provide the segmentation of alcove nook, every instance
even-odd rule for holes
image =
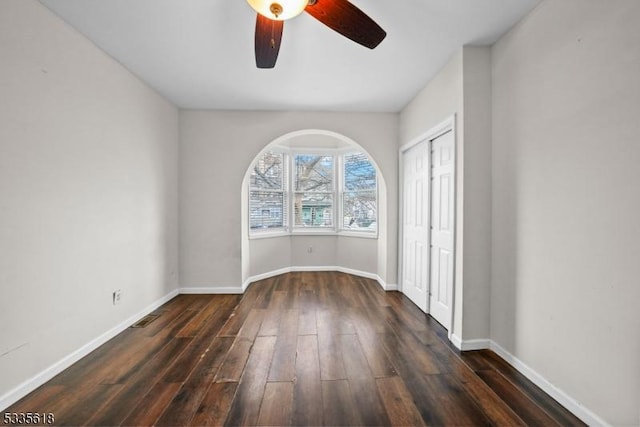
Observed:
[[[387,286],[382,278],[386,276],[388,227],[387,210],[387,190],[384,177],[374,158],[358,143],[342,134],[325,130],[310,129],[288,133],[272,141],[257,153],[247,168],[241,187],[242,239],[242,267],[244,288],[254,281],[292,271],[340,271],[374,279],[386,290]],[[300,159],[309,156],[325,156],[334,158],[334,170],[332,206],[328,211],[332,212],[330,220],[322,224],[310,216],[308,204],[304,206],[304,220],[301,206],[290,199],[296,196],[300,197],[294,183],[294,169],[299,168]],[[252,174],[258,161],[265,158],[265,153],[282,153],[282,160],[287,166],[281,175],[283,186],[284,210],[277,207],[273,222],[263,230],[258,229],[262,222],[251,213],[251,203],[256,203]],[[348,169],[348,162],[355,156],[363,160],[375,170],[376,190],[376,207],[368,220],[350,217],[345,200],[350,178],[345,179]]]

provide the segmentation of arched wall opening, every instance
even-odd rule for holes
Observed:
[[[384,287],[387,286],[381,278],[386,276],[387,260],[388,221],[387,214],[387,187],[383,174],[374,157],[361,145],[344,135],[332,131],[317,129],[307,129],[288,133],[277,138],[269,143],[254,156],[245,173],[241,188],[242,238],[242,278],[245,289],[252,282],[290,271],[341,271],[375,279]],[[375,168],[378,186],[377,235],[371,236],[336,233],[319,235],[299,234],[291,234],[258,238],[250,238],[248,221],[249,211],[249,182],[253,166],[257,159],[266,152],[275,148],[335,150],[352,149],[366,154]]]

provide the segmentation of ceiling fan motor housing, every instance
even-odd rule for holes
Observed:
[[[283,8],[280,4],[276,3],[272,3],[270,6],[270,10],[271,12],[276,18],[281,15],[283,11]]]
[[[258,13],[269,19],[281,21],[287,20],[295,17],[304,11],[309,3],[309,0],[247,0],[250,6]]]

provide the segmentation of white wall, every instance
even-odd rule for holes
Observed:
[[[411,142],[451,116],[456,114],[456,249],[454,318],[453,331],[457,338],[466,340],[487,338],[489,334],[490,316],[491,214],[491,104],[490,50],[486,47],[462,47],[442,69],[416,96],[400,114],[400,146]]]
[[[640,235],[640,4],[637,0],[546,0],[493,47],[493,262],[491,334],[492,339],[605,421],[614,425],[638,425],[640,394],[640,268],[638,244]]]
[[[335,254],[336,262],[338,266],[363,272],[372,272],[384,278],[384,273],[378,269],[378,248],[371,243],[376,242],[374,239],[351,237],[345,237],[341,236],[338,243]],[[396,281],[394,280],[386,283],[395,285]],[[396,254],[394,253],[391,255],[395,258]],[[342,261],[348,259],[348,263]],[[395,241],[396,236],[392,237]]]
[[[195,287],[239,288],[247,277],[279,268],[304,265],[330,265],[340,251],[329,249],[336,247],[337,237],[295,236],[281,253],[264,254],[282,245],[282,239],[253,240],[250,245],[242,241],[244,216],[241,211],[242,183],[246,172],[259,152],[271,142],[290,132],[306,129],[320,129],[338,133],[357,142],[370,154],[379,167],[389,190],[387,196],[387,229],[381,231],[386,240],[386,271],[380,269],[371,273],[386,274],[382,279],[393,285],[396,277],[397,193],[397,114],[358,114],[307,112],[243,112],[221,111],[182,111],[181,115],[180,180],[180,282],[182,286]],[[311,254],[305,252],[310,243],[316,250]],[[251,258],[249,263],[240,259],[243,253]],[[359,258],[354,265],[364,265]]]
[[[249,249],[243,251],[243,256],[247,256],[247,260],[248,271],[243,276],[243,280],[271,272],[292,267],[291,251],[292,247],[291,241],[291,237],[287,236],[274,237],[261,239],[254,239],[247,242]]]
[[[468,46],[463,48],[463,113],[461,117],[463,147],[461,159],[459,153],[458,164],[463,166],[463,201],[458,194],[458,200],[463,206],[462,219],[458,218],[457,226],[463,235],[458,235],[458,242],[462,239],[463,257],[460,261],[462,265],[463,303],[463,329],[460,337],[464,340],[480,339],[488,337],[490,332],[491,256],[491,179],[492,175],[491,146],[492,142],[491,119],[491,52],[489,47],[476,47]]]
[[[400,137],[399,142],[401,146],[420,136],[449,117],[453,114],[462,112],[463,108],[463,50],[459,49],[431,81],[425,86],[401,112],[400,116],[399,133]],[[458,126],[457,133],[461,132],[462,128]]]
[[[177,287],[177,164],[178,116],[176,109],[37,2],[24,0],[3,0],[0,6],[0,211],[0,401],[19,385],[164,296]],[[112,306],[113,289],[122,289],[123,300],[119,306]]]
[[[346,236],[317,236],[301,235],[299,236],[291,236],[254,239],[250,240],[250,268],[249,277],[253,277],[279,270],[294,267],[339,267],[375,275],[379,275],[377,239]]]
[[[292,258],[291,265],[296,266],[328,266],[335,265],[336,258],[336,254],[340,245],[339,238],[335,236],[293,236],[291,239],[291,254]],[[307,249],[312,246],[312,252],[308,254]]]

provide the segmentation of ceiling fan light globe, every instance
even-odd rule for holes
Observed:
[[[309,2],[308,0],[247,0],[250,6],[258,13],[270,19],[282,21],[290,19],[295,17],[302,13]]]

